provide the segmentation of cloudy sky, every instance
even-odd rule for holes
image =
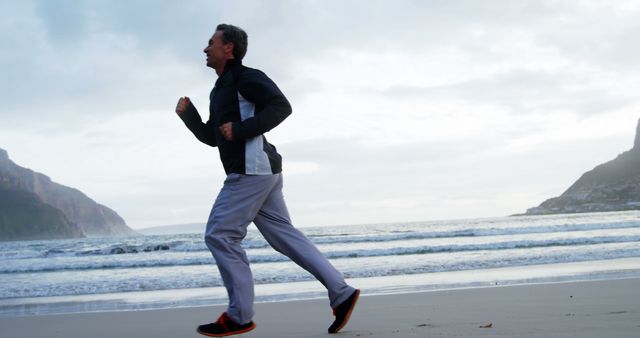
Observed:
[[[267,136],[284,157],[285,195],[295,223],[302,226],[412,221],[502,216],[521,212],[561,193],[584,172],[630,148],[640,113],[640,1],[185,1],[2,1],[0,8],[0,66],[1,72],[0,145],[17,164],[49,175],[54,181],[80,189],[93,199],[116,210],[132,228],[204,221],[225,176],[216,150],[198,142],[173,113],[179,96],[188,95],[207,119],[208,95],[217,75],[206,66],[202,50],[218,22],[241,25],[249,34],[249,49],[244,64],[263,70],[277,83],[293,105],[293,115]]]

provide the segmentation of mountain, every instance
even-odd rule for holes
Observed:
[[[85,237],[84,232],[75,224],[71,223],[61,211],[41,201],[39,197],[33,193],[21,190],[9,189],[0,184],[0,240],[40,239],[39,238],[53,239]]]
[[[566,191],[560,196],[546,200],[540,206],[528,209],[526,215],[611,211],[634,210],[640,210],[640,120],[636,129],[636,134],[633,148],[619,155],[613,160],[597,166],[592,170],[585,173]]]
[[[47,176],[17,165],[10,160],[6,151],[0,148],[0,222],[0,240],[41,239],[93,236],[131,235],[136,234],[115,211],[97,203],[78,190],[54,182]]]

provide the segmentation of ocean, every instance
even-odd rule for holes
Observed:
[[[363,294],[379,294],[487,286],[634,277],[640,276],[640,211],[538,216],[529,216],[382,224],[311,227],[301,229],[345,276],[352,285],[363,289]],[[0,317],[92,311],[112,311],[226,304],[226,295],[214,261],[203,240],[202,234],[181,234],[38,241],[0,242]],[[326,297],[326,291],[312,276],[269,247],[253,225],[243,243],[250,260],[256,287],[256,301],[275,301]]]

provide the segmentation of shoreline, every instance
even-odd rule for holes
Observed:
[[[607,260],[535,265],[419,274],[347,279],[350,284],[363,290],[363,295],[395,295],[420,292],[437,292],[503,286],[531,285],[589,281],[640,278],[640,257]],[[227,303],[226,292],[222,286],[210,288],[180,289],[88,295],[5,299],[0,304],[0,318],[12,318],[72,314],[93,313],[190,308],[223,305]],[[256,303],[266,303],[322,299],[326,298],[326,289],[317,281],[300,282],[256,285]]]
[[[346,337],[439,337],[443,336],[476,337],[637,337],[640,327],[640,277],[609,280],[504,286],[381,295],[363,295],[349,323],[339,335]],[[0,326],[5,336],[16,338],[56,337],[75,338],[90,336],[95,338],[123,336],[134,337],[202,337],[194,331],[197,325],[215,320],[225,306],[214,306],[119,312],[107,312],[0,318]],[[241,337],[328,337],[326,329],[333,319],[326,299],[305,300],[261,303],[255,305],[257,329]],[[480,328],[489,324],[491,328]]]

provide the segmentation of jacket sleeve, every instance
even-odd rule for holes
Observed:
[[[217,147],[217,144],[215,132],[216,130],[209,120],[206,124],[202,122],[202,120],[194,105],[190,104],[185,111],[185,112],[179,115],[189,130],[195,135],[197,139],[206,144],[213,147]]]
[[[234,122],[232,128],[233,140],[240,140],[254,137],[266,133],[275,127],[291,114],[292,109],[290,104],[284,95],[272,80],[260,71],[253,69],[248,69],[242,73],[237,82],[238,91],[247,100],[255,104],[256,109],[254,116],[239,122]]]

